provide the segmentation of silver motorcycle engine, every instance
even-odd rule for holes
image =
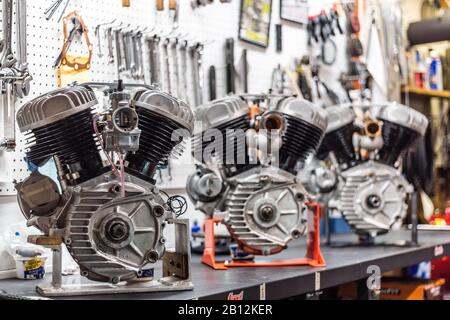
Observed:
[[[104,112],[100,113],[94,109],[98,104],[94,90],[88,85],[78,85],[56,90],[39,97],[24,105],[18,112],[17,119],[21,131],[26,133],[29,146],[25,157],[32,172],[29,178],[16,185],[20,207],[30,226],[36,226],[47,236],[61,238],[75,261],[80,265],[81,275],[93,280],[115,284],[146,276],[145,271],[165,255],[164,227],[176,217],[170,206],[161,196],[155,185],[153,176],[158,165],[165,161],[180,144],[181,140],[192,132],[193,114],[184,103],[156,88],[137,88],[126,91],[121,90],[110,93],[110,104]],[[59,185],[50,178],[39,173],[39,168],[51,159],[55,162]],[[175,131],[179,133],[177,140],[172,137]],[[113,153],[117,158],[119,166],[112,157]]]
[[[187,184],[187,192],[197,208],[210,217],[224,217],[224,222],[233,238],[245,252],[258,255],[268,255],[277,253],[286,248],[289,242],[307,233],[308,194],[296,178],[298,168],[319,146],[326,128],[326,117],[321,109],[303,100],[294,97],[270,96],[231,96],[200,107],[196,111],[196,120],[203,124],[203,128],[194,134],[193,149],[194,156],[199,163],[195,174],[190,177]]]
[[[389,103],[384,105],[349,106],[349,105],[331,107],[327,109],[329,122],[326,134],[318,153],[320,159],[328,159],[328,166],[322,166],[316,163],[314,168],[310,170],[309,181],[314,180],[310,185],[315,185],[315,190],[324,193],[319,197],[328,204],[328,210],[339,212],[358,235],[373,237],[388,232],[396,226],[400,226],[407,214],[409,196],[414,191],[413,187],[401,173],[401,156],[414,142],[418,138],[424,135],[429,121],[425,116],[409,107],[395,103]],[[322,185],[335,187],[323,190]]]

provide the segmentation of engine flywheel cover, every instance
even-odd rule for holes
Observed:
[[[401,222],[406,217],[408,205],[407,203],[409,194],[412,192],[412,187],[400,173],[395,169],[389,166],[375,162],[370,161],[361,165],[352,168],[342,173],[345,182],[340,193],[340,210],[344,217],[350,225],[359,234],[366,234],[374,236],[388,232],[395,225]]]
[[[288,181],[277,176],[254,174],[240,181],[228,195],[227,202],[229,217],[226,223],[231,235],[247,252],[259,255],[268,255],[277,253],[286,248],[288,243],[306,233],[307,219],[307,209],[303,192],[299,192],[297,183],[292,180]]]
[[[80,266],[82,276],[97,281],[116,283],[136,278],[145,266],[156,262],[162,257],[165,251],[165,239],[162,234],[165,222],[171,213],[165,208],[164,203],[158,195],[145,193],[142,187],[131,182],[127,182],[127,190],[137,194],[122,198],[112,191],[116,182],[111,182],[91,188],[83,188],[78,192],[74,192],[74,202],[66,220],[67,227],[65,241],[69,251],[74,259]]]

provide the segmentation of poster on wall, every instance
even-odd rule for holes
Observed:
[[[266,48],[269,44],[270,27],[272,6],[272,0],[241,0],[240,20],[239,31],[239,39],[249,43]]]
[[[296,23],[301,24],[308,24],[308,4],[309,0],[280,0],[280,19],[287,21]]]

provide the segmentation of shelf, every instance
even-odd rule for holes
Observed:
[[[380,267],[383,272],[410,266],[420,262],[450,255],[450,231],[419,231],[419,246],[415,247],[376,246],[366,247],[353,247],[333,248],[322,245],[322,251],[328,266],[323,268],[301,267],[233,268],[225,271],[221,270],[213,270],[202,264],[198,255],[192,255],[192,272],[194,287],[194,291],[147,293],[116,295],[105,295],[73,297],[68,299],[130,299],[134,300],[145,299],[215,299],[226,300],[230,294],[243,294],[244,299],[252,299],[256,300],[261,298],[261,288],[264,288],[265,299],[283,299],[302,294],[308,293],[367,278],[369,267],[375,265]],[[44,279],[29,282],[15,279],[4,280],[0,281],[0,288],[11,294],[26,296],[36,296],[35,288],[37,284],[49,283],[52,278],[47,275]],[[268,257],[264,259],[287,259],[296,258],[304,254],[306,250],[306,244],[296,243],[274,257]],[[393,231],[378,240],[393,243],[411,236],[409,231]],[[91,283],[89,280],[75,276],[63,277],[67,283]],[[355,235],[336,235],[332,237],[337,241],[358,241]],[[159,273],[160,269],[154,271]]]
[[[409,86],[405,86],[401,89],[403,93],[407,93],[432,97],[434,97],[450,99],[450,91],[444,90],[442,91],[432,90],[420,88]]]

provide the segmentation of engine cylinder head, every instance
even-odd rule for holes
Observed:
[[[426,116],[407,106],[395,103],[391,103],[382,107],[379,111],[377,118],[383,121],[383,137],[384,145],[379,152],[379,160],[389,165],[394,165],[399,158],[419,137],[424,135],[428,126],[428,120]]]

